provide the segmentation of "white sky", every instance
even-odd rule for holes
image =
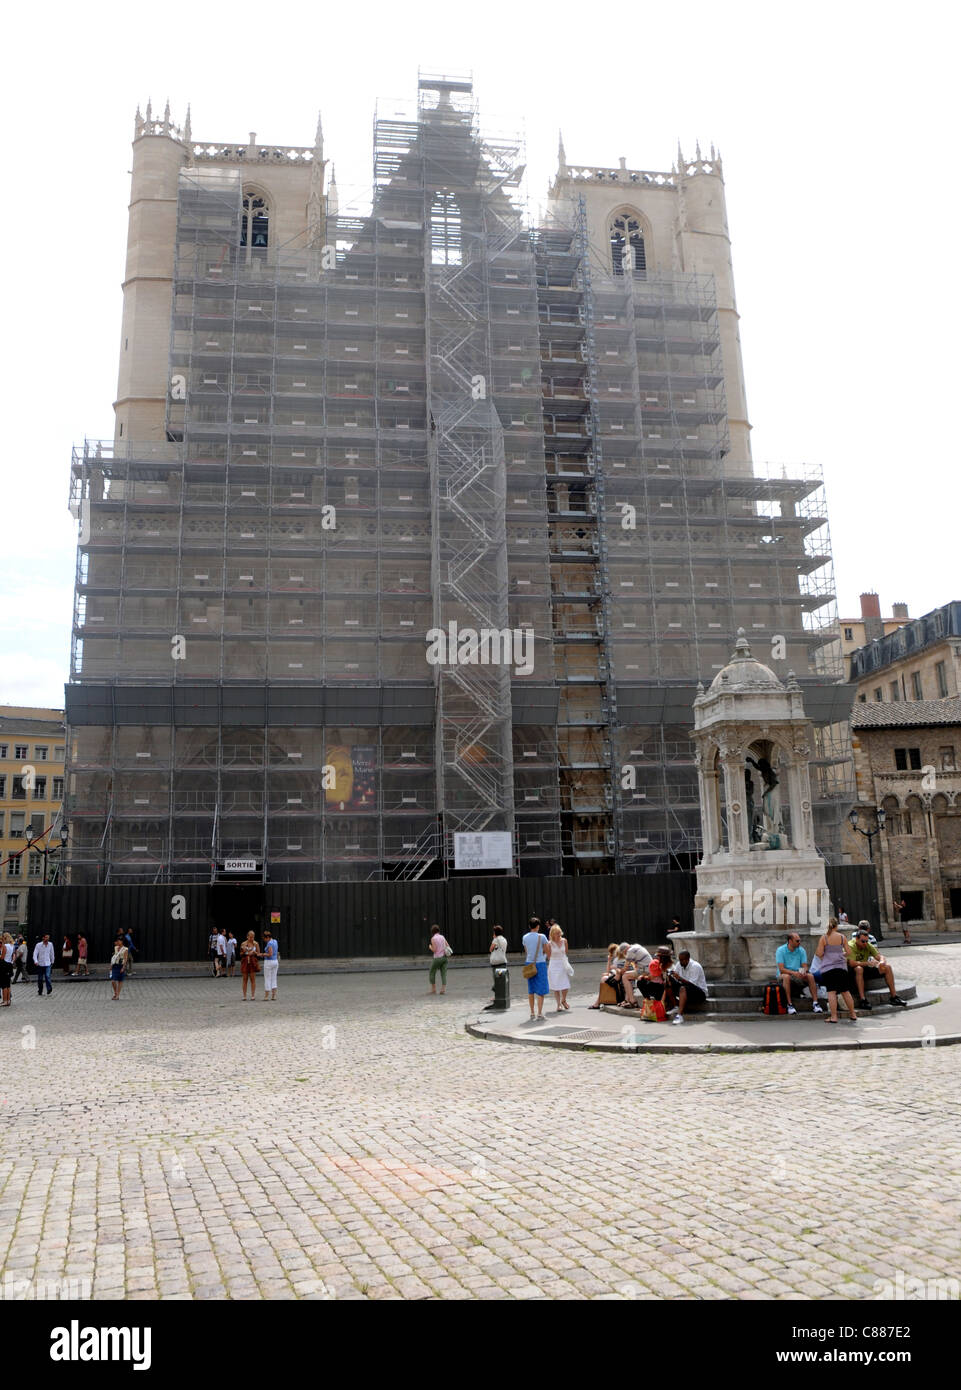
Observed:
[[[0,494],[4,549],[0,619],[0,703],[61,704],[68,663],[76,525],[67,512],[69,448],[85,436],[112,438],[133,115],[152,96],[155,113],[168,97],[178,124],[190,100],[195,139],[312,144],[318,107],[323,111],[326,150],[344,190],[370,184],[372,119],[377,99],[416,96],[417,70],[472,72],[483,116],[514,121],[527,132],[530,198],[539,199],[555,168],[558,126],[570,161],[668,170],[680,137],[685,152],[713,142],[722,149],[755,460],[817,463],[825,468],[841,616],[856,613],[861,589],[878,589],[886,616],[893,601],[907,601],[912,617],[961,596],[957,423],[960,288],[947,256],[957,230],[957,7],[932,3],[729,3],[634,6],[400,3],[333,6],[196,1],[187,7],[93,2],[44,7],[8,21],[6,250],[7,436]]]

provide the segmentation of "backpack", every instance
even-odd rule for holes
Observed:
[[[766,1015],[785,1015],[787,1010],[783,988],[776,982],[765,985],[763,997],[762,1012]]]

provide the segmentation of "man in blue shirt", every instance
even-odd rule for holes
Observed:
[[[779,983],[784,990],[788,1014],[795,1014],[797,1010],[792,1003],[791,992],[792,984],[796,985],[800,994],[806,983],[810,990],[814,1012],[821,1014],[822,1010],[817,998],[818,990],[817,983],[813,975],[807,968],[806,954],[801,946],[799,933],[789,932],[785,943],[778,947],[775,956]]]
[[[265,929],[263,934],[264,944],[263,952],[264,966],[264,995],[265,1001],[275,1001],[277,996],[277,976],[279,961],[279,950],[278,943],[269,929]]]
[[[544,999],[549,992],[548,985],[546,949],[548,943],[547,938],[542,934],[540,920],[533,916],[529,923],[529,931],[521,938],[525,953],[525,965],[523,973],[527,979],[531,1022],[536,1019],[542,1022]],[[529,968],[533,966],[533,973],[528,974]],[[535,1016],[535,1001],[537,1009]]]

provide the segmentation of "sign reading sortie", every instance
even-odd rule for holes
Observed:
[[[257,870],[257,862],[255,858],[228,858],[224,860],[224,871],[230,873],[255,873]]]
[[[509,869],[513,867],[512,858],[512,836],[510,832],[482,832],[478,833],[454,833],[455,870],[464,870]]]

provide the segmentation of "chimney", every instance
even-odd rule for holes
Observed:
[[[861,615],[862,619],[877,618],[881,617],[880,603],[878,594],[874,592],[869,592],[860,594]]]
[[[905,603],[894,603],[892,606],[892,614],[893,618],[907,622],[909,619],[908,605]]]

